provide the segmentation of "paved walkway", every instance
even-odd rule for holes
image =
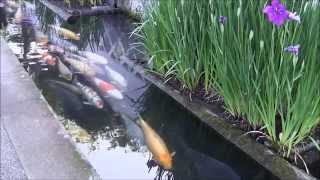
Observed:
[[[14,147],[10,139],[9,138],[6,130],[1,121],[1,179],[7,179],[5,180],[14,179],[25,179],[27,178],[25,174],[24,170],[18,157]]]
[[[26,177],[29,179],[91,179],[97,177],[91,167],[86,161],[82,159],[75,147],[67,136],[65,131],[57,119],[53,115],[49,109],[46,102],[41,98],[41,94],[28,75],[24,70],[8,47],[5,41],[1,38],[0,44],[1,48],[0,61],[1,59],[1,179],[25,179]]]

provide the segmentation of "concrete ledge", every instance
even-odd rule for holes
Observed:
[[[40,0],[39,2],[41,3],[64,20],[65,21],[71,24],[75,23],[81,16],[94,16],[98,15],[119,14],[124,14],[133,19],[138,21],[140,20],[142,15],[140,15],[142,14],[127,8],[127,6],[125,6],[121,5],[119,8],[115,8],[111,6],[97,6],[93,8],[79,9],[73,9],[61,8],[47,0]]]
[[[243,136],[244,132],[228,123],[222,118],[218,117],[217,112],[212,111],[208,106],[208,105],[200,101],[194,101],[190,102],[187,97],[184,97],[180,92],[165,84],[158,78],[150,73],[146,73],[145,69],[139,65],[135,64],[134,62],[123,56],[119,59],[121,64],[123,64],[142,78],[147,80],[156,86],[175,100],[206,124],[227,140],[236,146],[256,161],[262,166],[269,171],[274,175],[280,179],[287,180],[317,180],[300,169],[292,165],[284,159],[274,153],[264,146],[256,142],[251,138],[247,136]]]
[[[1,50],[1,122],[6,130],[24,169],[26,174],[29,179],[91,179],[98,178],[95,172],[91,166],[81,155],[76,149],[66,132],[59,121],[49,109],[39,90],[36,86],[8,47],[2,37],[0,42]]]
[[[7,130],[4,128],[2,122],[1,125],[1,173],[0,179],[25,179],[27,178],[25,174],[24,170],[18,157],[14,147],[8,136]]]
[[[75,15],[71,13],[67,12],[64,10],[46,0],[40,0],[39,2],[41,3],[52,11],[60,16],[63,20],[68,22],[72,24],[73,23],[74,23],[78,20],[79,16],[77,15]]]

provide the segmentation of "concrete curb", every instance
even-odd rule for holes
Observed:
[[[54,113],[49,107],[40,92],[26,72],[8,47],[5,41],[1,38],[1,118],[2,123],[6,129],[27,176],[30,179],[100,179],[96,172],[81,153],[77,149],[72,139],[71,139]]]

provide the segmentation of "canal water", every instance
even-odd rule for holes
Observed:
[[[128,87],[122,91],[125,99],[119,100],[104,98],[105,108],[97,109],[83,102],[83,99],[69,89],[50,83],[61,78],[53,71],[47,71],[45,65],[24,64],[26,68],[34,79],[44,96],[58,116],[78,148],[95,169],[102,179],[175,179],[179,180],[208,179],[215,179],[211,177],[229,177],[231,170],[242,179],[255,179],[264,180],[277,179],[272,174],[232,144],[228,142],[190,113],[171,98],[154,86],[137,76],[134,72],[117,61],[120,56],[126,56],[134,62],[143,65],[145,57],[142,48],[137,45],[137,40],[130,36],[135,24],[127,17],[120,15],[113,15],[81,18],[76,24],[69,24],[65,22],[48,9],[37,2],[25,2],[22,9],[23,17],[21,23],[16,25],[13,12],[9,28],[11,32],[7,38],[9,42],[17,42],[22,43],[20,59],[22,63],[30,47],[30,43],[36,39],[36,35],[42,33],[48,36],[52,43],[63,46],[76,46],[80,49],[93,52],[103,56],[108,59],[108,66],[123,75],[128,80]],[[150,153],[145,145],[142,132],[135,122],[138,113],[161,136],[171,152],[173,152],[173,171],[164,171],[156,166],[151,168]],[[71,41],[63,39],[50,30],[49,25],[61,26],[80,34],[80,41]],[[98,66],[94,68],[98,73],[99,78],[107,81],[108,77],[103,72],[103,67]]]

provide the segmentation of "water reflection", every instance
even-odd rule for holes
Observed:
[[[141,177],[152,179],[154,172],[147,173],[148,169],[146,163],[149,157],[149,153],[145,146],[143,146],[143,140],[141,134],[141,130],[132,121],[126,122],[120,118],[119,114],[107,109],[103,111],[82,104],[78,97],[64,89],[46,89],[44,92],[50,103],[55,109],[57,112],[62,107],[62,112],[59,114],[69,118],[67,118],[62,120],[67,130],[72,136],[77,143],[78,148],[85,154],[87,158],[100,175],[104,178],[143,178]]]
[[[44,73],[40,64],[30,64],[29,62],[28,67],[32,67],[32,72],[36,78],[39,87],[43,89],[44,94],[56,112],[60,115],[64,117],[63,122],[67,130],[77,143],[77,145],[86,156],[100,175],[104,178],[145,178],[150,179],[155,176],[153,172],[147,173],[149,168],[145,165],[149,158],[149,154],[145,146],[141,146],[143,142],[140,130],[135,124],[120,119],[119,113],[115,113],[108,107],[102,110],[98,110],[84,104],[80,96],[69,90],[58,86],[54,86],[48,83],[47,79],[58,79],[56,73],[48,71]],[[37,25],[27,14],[34,10],[23,7],[22,11],[25,13],[22,20],[21,25],[13,23],[15,27],[21,27],[22,39],[14,38],[12,40],[23,44],[24,53],[21,59],[22,63],[30,50],[30,43],[36,40],[35,33]],[[146,82],[141,83],[133,81],[138,86]],[[131,130],[127,133],[128,127]],[[129,101],[135,98],[131,98]],[[122,173],[124,170],[126,173]]]
[[[132,59],[142,60],[145,59],[142,48],[137,48],[135,44],[139,41],[133,37],[129,38],[134,27],[133,21],[129,19],[123,15],[110,15],[102,17],[100,16],[82,17],[74,24],[70,24],[64,21],[53,13],[39,2],[35,0],[36,13],[39,18],[41,30],[49,34],[53,34],[50,31],[50,25],[55,25],[63,27],[71,30],[76,33],[79,33],[81,37],[81,41],[72,41],[73,44],[77,46],[81,50],[89,50],[100,53],[107,52],[112,52],[112,56],[119,57],[122,55],[126,55]]]

